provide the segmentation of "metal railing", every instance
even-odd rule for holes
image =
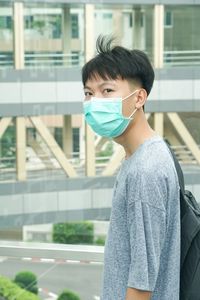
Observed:
[[[52,154],[50,153],[43,154],[39,153],[35,154],[31,151],[27,151],[26,164],[26,169],[29,179],[39,178],[37,176],[52,176],[53,174],[58,177],[64,174],[59,164]],[[15,180],[16,175],[15,156],[10,157],[6,157],[0,158],[0,181],[11,180]],[[184,145],[179,146],[172,146],[172,150],[173,149],[180,163],[186,165],[195,166],[199,166],[191,151]],[[85,159],[84,154],[77,152],[71,154],[69,161],[73,166],[77,173],[79,177],[85,176]],[[95,163],[96,175],[100,176],[102,172],[105,168],[111,157],[112,156],[101,156],[96,153]]]
[[[0,54],[0,68],[13,68],[14,64],[14,60],[13,57],[9,57],[8,55],[4,54]]]
[[[83,53],[72,53],[68,54],[60,53],[32,53],[34,54],[25,53],[25,67],[29,68],[30,67],[44,68],[47,67],[67,67],[82,66],[84,63],[85,58]]]
[[[82,66],[85,61],[85,56],[83,52],[79,53],[72,53],[68,54],[60,53],[25,53],[24,57],[25,61],[25,68],[47,68],[52,67],[56,68],[63,67],[67,67]],[[200,65],[200,50],[184,50],[180,51],[180,50],[173,51],[164,51],[163,60],[164,66],[185,66]],[[10,68],[14,67],[14,59],[5,54],[0,54],[0,68]]]
[[[29,180],[30,179],[38,178],[38,176],[51,176],[54,174],[56,177],[63,176],[63,172],[59,164],[55,158],[51,155],[40,154],[38,155],[31,155],[26,156],[26,169]],[[13,157],[6,157],[0,158],[0,181],[11,180],[16,180],[16,159],[13,155]],[[75,156],[70,158],[69,161],[73,166],[77,173],[79,177],[85,176],[85,159],[82,155],[77,157],[77,153]],[[110,159],[110,156],[96,156],[95,164],[96,172],[97,176],[101,174],[106,165]]]
[[[21,242],[13,241],[15,242],[9,241],[0,241],[0,252],[1,256],[12,257],[19,257],[17,258],[29,257],[51,259],[63,259],[75,261],[82,261],[103,262],[104,250],[104,246],[82,245],[68,245],[48,243]]]
[[[196,165],[197,163],[197,162],[191,151],[190,151],[186,145],[178,145],[176,146],[172,146],[173,151],[175,152],[176,156],[180,163],[185,164]],[[198,145],[198,146],[200,150],[200,145]]]
[[[39,69],[43,68],[56,67],[56,68],[61,67],[70,67],[81,66],[84,64],[85,58],[83,53],[72,53],[68,54],[60,53],[25,53],[24,58],[25,68],[39,68]],[[13,68],[14,66],[14,59],[5,54],[0,54],[0,68]]]
[[[200,50],[181,50],[177,51],[164,51],[164,55],[163,59],[165,67],[166,66],[185,66],[196,65],[200,65]]]

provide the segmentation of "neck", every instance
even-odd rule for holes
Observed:
[[[126,154],[126,158],[127,158],[133,154],[139,146],[145,142],[145,140],[147,140],[156,135],[156,134],[153,130],[149,125],[142,109],[141,109],[136,112],[136,113],[134,117],[134,120],[130,123],[128,127],[122,135],[114,139],[118,144],[122,145],[124,149]]]

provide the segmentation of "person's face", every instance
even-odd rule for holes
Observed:
[[[100,77],[93,77],[93,78],[87,81],[84,87],[85,101],[90,101],[91,97],[104,98],[117,98],[121,97],[122,99],[128,96],[135,91],[137,92],[122,102],[122,112],[125,117],[129,117],[136,107],[137,99],[137,95],[139,92],[141,88],[137,86],[135,86],[127,80],[123,79],[125,80],[119,78],[114,80],[112,79],[103,79]]]

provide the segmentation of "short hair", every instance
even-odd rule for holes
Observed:
[[[145,90],[149,96],[153,83],[155,75],[151,64],[147,56],[143,51],[137,50],[129,50],[121,46],[111,46],[114,39],[113,37],[103,36],[99,36],[96,43],[97,55],[85,64],[82,69],[82,80],[84,87],[88,79],[89,79],[99,76],[104,80],[108,79],[112,79],[114,80],[118,78],[137,81]]]

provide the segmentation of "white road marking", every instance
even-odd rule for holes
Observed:
[[[23,257],[22,260],[27,261],[31,261],[33,259],[30,257]]]
[[[76,260],[66,260],[67,263],[76,263],[74,264],[80,263],[80,261]]]
[[[55,299],[57,299],[58,295],[54,293],[50,292],[49,291],[49,296]]]
[[[99,265],[103,265],[103,262],[88,261],[80,260],[76,260],[56,259],[48,258],[30,257],[24,257],[20,260],[32,262],[51,263],[60,264],[66,263],[75,264],[84,264]],[[0,256],[0,262],[6,260],[4,259],[9,259],[6,257],[7,258],[2,257],[2,259]]]
[[[43,262],[49,263],[50,262],[55,262],[55,259],[41,258],[40,261]]]
[[[92,299],[96,300],[100,300],[100,297],[95,295],[93,296],[94,298]]]
[[[42,288],[39,288],[39,292],[44,294],[49,298],[45,298],[45,300],[52,300],[57,299],[58,295],[52,292],[50,292],[46,289]]]

